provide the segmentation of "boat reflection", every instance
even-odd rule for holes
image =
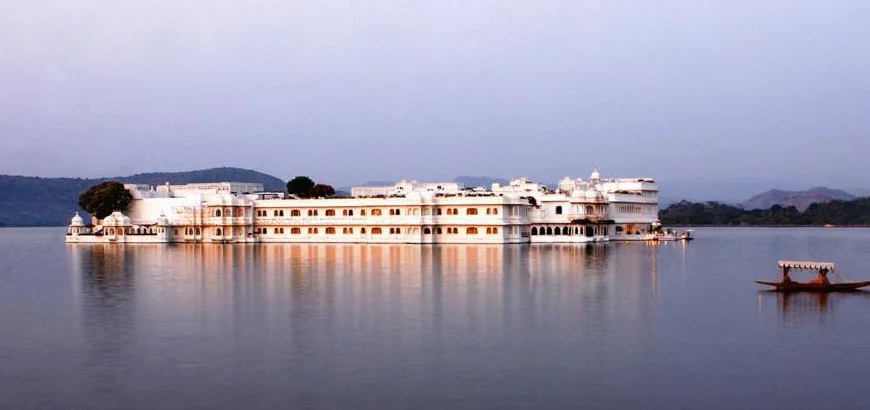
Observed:
[[[777,312],[777,317],[784,324],[789,325],[804,322],[824,322],[828,320],[836,309],[838,305],[851,299],[860,298],[870,298],[870,292],[862,291],[843,293],[813,292],[780,292],[769,290],[759,291],[759,301],[766,304],[776,300]]]

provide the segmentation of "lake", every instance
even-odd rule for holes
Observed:
[[[838,273],[854,280],[870,280],[870,229],[698,229],[692,243],[613,243],[590,245],[298,245],[65,245],[63,228],[0,228],[0,409],[132,409],[343,408],[361,409],[694,408],[867,408],[866,388],[870,374],[870,297],[868,293],[788,296],[760,291],[752,280],[777,277],[777,259],[833,260],[839,264]]]

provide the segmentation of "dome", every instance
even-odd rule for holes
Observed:
[[[78,212],[77,211],[71,220],[71,226],[83,226],[84,224],[83,218],[80,216]]]
[[[102,224],[102,225],[107,226],[111,226],[116,224],[115,217],[114,219],[114,214],[112,214],[103,219]]]
[[[110,226],[131,226],[131,219],[119,211],[115,211],[110,215],[103,220],[103,225]]]
[[[600,179],[600,174],[597,168],[594,168],[594,169],[591,175],[590,176],[590,180],[596,180]]]
[[[162,211],[160,215],[157,219],[157,224],[161,226],[165,226],[169,225],[169,221],[168,219]]]

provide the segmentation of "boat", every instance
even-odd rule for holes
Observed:
[[[694,231],[690,229],[685,231],[680,234],[679,239],[682,241],[689,241],[694,239],[693,235],[692,237]]]
[[[831,262],[797,261],[780,261],[776,264],[781,270],[782,278],[779,282],[756,280],[756,283],[773,287],[775,291],[786,292],[833,292],[856,291],[864,287],[870,286],[870,281],[852,282],[837,282],[833,283],[828,280],[827,275],[836,269],[836,264]],[[809,282],[797,282],[790,279],[789,272],[793,269],[815,271],[817,272],[817,277]]]

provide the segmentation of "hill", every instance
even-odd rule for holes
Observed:
[[[454,181],[461,184],[467,188],[473,188],[481,186],[490,189],[492,183],[499,183],[505,185],[509,183],[509,181],[503,178],[497,178],[482,176],[479,177],[475,176],[463,176],[455,177]]]
[[[795,206],[799,211],[805,211],[812,203],[826,203],[835,200],[847,201],[856,199],[856,196],[842,190],[828,188],[826,187],[816,187],[801,191],[788,191],[776,189],[770,190],[754,196],[742,203],[742,206],[746,209],[767,209],[775,205],[779,205],[783,207]]]
[[[177,184],[228,181],[262,183],[266,190],[285,190],[285,182],[270,175],[246,169],[224,167],[183,172],[169,172],[147,173],[116,177],[87,179],[83,178],[48,178],[6,175],[0,175],[0,207],[3,211],[0,215],[0,226],[65,226],[73,213],[78,209],[77,202],[80,194],[91,186],[105,181],[112,180],[128,183],[151,184],[155,185],[169,182]]]
[[[701,226],[705,225],[722,226],[821,226],[828,225],[851,226],[870,226],[870,198],[861,198],[849,201],[834,200],[823,203],[813,203],[804,211],[798,210],[795,206],[783,207],[779,205],[775,205],[765,210],[748,210],[726,204],[715,202],[696,203],[685,201],[671,205],[659,213],[659,217],[663,225],[669,226],[690,225]]]

